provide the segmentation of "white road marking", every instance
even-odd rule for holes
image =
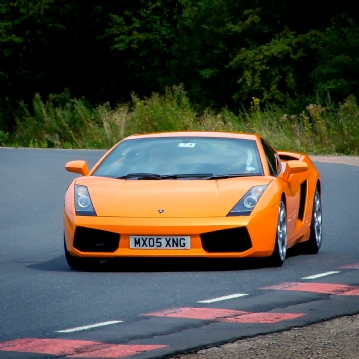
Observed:
[[[227,300],[235,298],[243,297],[249,295],[247,294],[231,294],[233,295],[229,295],[221,297],[211,299],[207,300],[199,301],[196,303],[211,303],[221,301]]]
[[[331,272],[327,272],[314,275],[306,277],[301,278],[301,279],[306,280],[315,279],[327,276],[334,274],[340,273],[340,271],[329,271]]]
[[[96,323],[96,324],[79,327],[63,330],[57,331],[55,332],[62,333],[69,333],[73,332],[86,330],[90,329],[104,326],[111,325],[123,322],[124,321],[106,321],[108,322]]]

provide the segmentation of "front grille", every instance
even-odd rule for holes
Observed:
[[[77,227],[75,231],[74,242],[74,248],[75,248],[83,252],[113,252],[117,249],[119,245],[120,235],[116,233],[100,230],[83,227]]]
[[[248,232],[246,227],[241,227],[237,228],[216,231],[204,233],[203,232],[200,236],[202,243],[203,249],[208,252],[242,252],[251,248],[252,246],[251,240]]]

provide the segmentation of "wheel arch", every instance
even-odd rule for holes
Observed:
[[[284,192],[281,194],[280,201],[282,200],[284,203],[286,210],[287,208],[287,200],[285,192]]]
[[[322,179],[318,178],[316,184],[316,189],[317,187],[320,195],[322,194],[322,187],[321,180]]]

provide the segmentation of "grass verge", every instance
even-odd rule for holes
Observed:
[[[149,98],[141,99],[133,94],[131,103],[122,104],[112,107],[107,103],[93,107],[84,99],[72,99],[68,90],[58,95],[51,95],[44,101],[38,93],[34,96],[31,111],[26,103],[20,103],[20,114],[16,119],[16,131],[10,134],[0,131],[0,145],[5,146],[55,148],[109,148],[124,137],[134,133],[198,130],[203,131],[221,131],[258,133],[272,143],[275,148],[315,154],[348,154],[357,155],[359,151],[359,109],[354,96],[350,96],[341,104],[334,104],[329,100],[324,104],[319,103],[309,104],[298,114],[288,114],[283,106],[262,105],[259,99],[254,98],[249,110],[244,109],[236,114],[226,109],[219,111],[208,109],[199,112],[190,102],[182,86],[177,86],[167,90],[163,95],[154,92]]]

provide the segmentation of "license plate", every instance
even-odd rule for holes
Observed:
[[[130,236],[130,248],[133,249],[190,249],[190,236],[134,236]]]

